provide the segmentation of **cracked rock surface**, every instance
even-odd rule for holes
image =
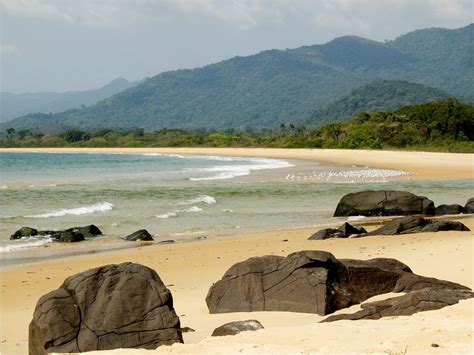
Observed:
[[[179,319],[174,310],[172,296],[155,271],[139,264],[131,263],[124,263],[116,265],[108,265],[90,270],[68,277],[59,288],[41,297],[37,303],[29,329],[29,355],[56,352],[80,352],[121,348],[137,348],[154,349],[161,345],[168,345],[177,342],[183,342]]]
[[[420,276],[413,273],[408,266],[395,259],[379,258],[369,260],[337,259],[330,253],[322,251],[301,251],[286,256],[272,256],[254,257],[234,265],[225,273],[221,280],[212,285],[207,295],[206,300],[210,313],[261,311],[284,311],[314,313],[321,315],[326,315],[362,302],[376,295],[392,292],[411,292],[423,290],[448,291],[458,290],[471,291],[467,287],[451,282]]]

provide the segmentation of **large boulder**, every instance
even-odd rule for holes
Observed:
[[[261,329],[265,329],[260,322],[256,320],[246,320],[244,321],[238,321],[230,322],[216,328],[213,332],[211,336],[221,336],[234,335],[239,333],[243,331],[255,331]]]
[[[435,210],[435,214],[436,216],[443,215],[449,215],[460,214],[465,212],[465,208],[464,207],[457,204],[452,204],[450,205],[444,204],[437,206]]]
[[[367,232],[363,227],[356,227],[347,222],[336,229],[330,228],[323,229],[315,233],[308,238],[308,240],[323,240],[331,238],[346,238],[353,234],[358,235],[363,234]]]
[[[390,316],[407,316],[419,312],[440,309],[457,303],[461,300],[474,297],[473,291],[465,290],[434,290],[427,288],[415,291],[396,297],[374,302],[363,303],[361,306],[362,310],[351,314],[340,314],[330,316],[320,322],[329,322],[341,320],[377,319]]]
[[[474,213],[474,197],[467,200],[465,207],[464,205],[465,213]]]
[[[55,241],[65,243],[70,243],[79,242],[85,240],[85,239],[84,235],[78,232],[76,232],[72,230],[67,230],[63,231],[58,231],[52,232],[51,236]]]
[[[154,349],[161,345],[168,345],[177,342],[183,342],[179,319],[174,310],[172,296],[155,271],[139,264],[124,263],[116,265],[109,265],[93,269],[68,277],[59,288],[41,297],[37,303],[29,329],[29,355],[57,352],[62,353],[117,349],[118,348],[135,348]]]
[[[10,237],[10,240],[20,239],[26,237],[33,236],[37,236],[38,234],[38,230],[33,228],[27,227],[23,227],[13,233]]]
[[[291,254],[286,257],[276,256],[255,257],[233,265],[218,282],[212,285],[205,300],[211,313],[262,311],[285,311],[315,313],[325,315],[361,302],[376,295],[391,292],[412,292],[420,287],[438,290],[469,290],[467,287],[446,281],[429,278],[413,274],[408,266],[394,259],[379,258],[370,260],[336,259],[332,254],[322,251],[302,251]]]
[[[143,229],[142,229],[133,233],[122,238],[123,239],[129,241],[152,241],[154,240],[152,236],[147,230]]]
[[[470,229],[462,223],[457,221],[443,221],[439,220],[441,221],[432,221],[421,230],[421,232],[429,232],[450,231],[470,231]]]
[[[403,215],[421,214],[426,215],[434,215],[435,212],[434,203],[426,197],[418,196],[408,192],[400,191],[381,190],[379,191],[365,191],[348,194],[342,197],[334,213],[334,217],[343,216],[355,216],[359,215],[366,216],[380,216]]]
[[[102,232],[97,226],[93,225],[86,225],[88,226],[80,227],[74,227],[66,230],[66,231],[70,231],[81,234],[86,238],[91,238],[102,235]]]

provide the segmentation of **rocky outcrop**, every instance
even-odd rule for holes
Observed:
[[[10,236],[10,240],[20,239],[25,237],[36,236],[38,235],[38,230],[33,228],[27,227],[23,227],[21,228],[15,232]]]
[[[346,238],[350,236],[355,234],[357,235],[362,234],[368,232],[362,227],[356,227],[346,222],[337,229],[329,228],[323,229],[315,233],[308,238],[308,240],[322,240],[332,238]]]
[[[103,234],[97,226],[93,225],[89,225],[82,227],[75,227],[64,230],[55,231],[45,230],[38,230],[33,228],[27,227],[23,227],[10,236],[11,241],[15,239],[20,239],[24,237],[35,236],[51,236],[55,241],[67,243],[83,241],[87,238],[92,238]]]
[[[364,236],[377,235],[394,235],[427,232],[433,232],[454,230],[459,231],[470,231],[465,225],[460,222],[454,221],[430,220],[420,217],[414,217],[410,216],[396,219],[364,235]]]
[[[380,190],[382,191],[365,191],[348,194],[342,197],[334,213],[334,217],[343,216],[355,216],[359,215],[366,216],[382,216],[419,214],[426,215],[434,215],[435,212],[434,203],[426,197],[418,196],[408,192],[400,191]]]
[[[123,239],[129,241],[152,241],[154,240],[150,233],[146,230],[144,228],[122,238]]]
[[[377,319],[390,316],[407,316],[419,312],[440,309],[457,303],[461,300],[474,297],[473,292],[466,290],[444,290],[423,289],[411,292],[398,297],[388,298],[389,299],[373,302],[365,303],[361,305],[362,310],[351,314],[342,314],[329,316],[321,322],[329,322],[341,320]]]
[[[183,342],[180,327],[180,321],[173,308],[172,296],[159,277],[156,272],[142,265],[131,263],[124,263],[117,265],[109,265],[89,270],[67,278],[59,288],[41,297],[37,303],[29,329],[29,354],[34,355],[55,352],[63,353],[124,348],[137,348],[154,349],[161,345],[168,345],[177,342]]]
[[[261,329],[265,329],[260,322],[256,320],[246,320],[244,321],[238,321],[227,323],[219,327],[214,330],[211,336],[221,336],[234,335],[239,333],[243,331],[255,331]]]
[[[379,258],[365,261],[348,259],[336,259],[332,254],[322,251],[302,251],[291,254],[286,257],[276,256],[255,257],[233,265],[218,282],[212,285],[205,300],[211,313],[262,311],[285,311],[315,313],[325,315],[361,302],[376,295],[391,292],[404,292],[423,288],[461,290],[469,290],[467,287],[446,281],[428,278],[413,274],[408,266],[394,259]]]
[[[474,197],[467,200],[465,207],[464,205],[465,213],[474,213]]]
[[[437,206],[435,210],[435,214],[436,216],[443,215],[451,215],[464,213],[465,211],[464,207],[457,204],[452,204],[450,205],[444,204]]]

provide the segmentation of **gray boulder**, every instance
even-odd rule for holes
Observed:
[[[450,205],[444,204],[437,206],[435,210],[435,214],[436,216],[443,215],[447,215],[460,214],[465,212],[465,208],[464,207],[457,204],[452,204]]]
[[[144,229],[142,229],[122,238],[123,239],[129,241],[152,241],[154,240],[150,233],[146,230]]]
[[[464,205],[465,213],[474,213],[474,197],[467,200],[465,207]]]
[[[211,336],[221,336],[234,335],[239,333],[243,331],[255,331],[261,329],[265,329],[260,322],[256,320],[246,320],[244,321],[238,321],[230,322],[216,328],[213,332]]]
[[[284,311],[314,313],[325,315],[361,302],[378,294],[416,290],[419,285],[433,289],[458,289],[469,290],[465,286],[413,274],[408,266],[394,259],[379,258],[370,260],[336,259],[332,254],[322,251],[302,251],[291,254],[286,257],[276,256],[255,257],[233,265],[218,282],[212,285],[205,300],[211,313],[262,311]]]
[[[382,191],[365,191],[348,194],[342,197],[334,213],[334,217],[343,216],[355,216],[359,215],[366,216],[382,216],[419,214],[426,215],[434,215],[435,212],[434,203],[426,197],[418,196],[408,192],[400,191],[380,190]]]
[[[23,227],[21,228],[15,232],[10,236],[10,240],[20,239],[24,237],[34,236],[38,235],[38,230],[33,228],[27,227]]]
[[[183,341],[180,328],[180,321],[174,310],[172,296],[155,271],[139,264],[124,263],[116,265],[109,265],[93,269],[68,277],[59,288],[41,297],[37,303],[29,329],[29,355],[36,355],[56,352],[60,353],[81,352],[122,348],[135,348],[154,349],[161,345],[168,345]]]

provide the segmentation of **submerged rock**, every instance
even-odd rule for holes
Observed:
[[[460,214],[465,212],[465,211],[464,207],[457,204],[452,204],[450,205],[444,204],[436,207],[435,211],[435,215],[437,216],[442,215],[447,215]]]
[[[68,243],[77,242],[85,240],[85,238],[83,234],[71,230],[68,230],[64,231],[57,231],[52,233],[51,236],[55,241],[64,243]]]
[[[58,289],[41,297],[37,303],[29,329],[29,355],[38,355],[54,352],[63,353],[126,348],[135,348],[154,349],[161,345],[168,345],[178,342],[183,343],[179,319],[174,310],[171,292],[165,286],[155,271],[140,264],[124,263],[116,265],[108,265],[93,269],[68,277]]]
[[[150,233],[146,230],[144,229],[142,229],[122,238],[123,239],[129,241],[152,241],[154,240]]]
[[[73,231],[73,232],[82,234],[85,238],[92,238],[97,236],[102,235],[102,232],[97,226],[93,225],[87,225],[89,226],[79,227],[75,227],[65,230],[68,231]]]
[[[212,285],[205,300],[210,313],[262,311],[284,311],[314,313],[325,315],[361,302],[376,295],[391,292],[403,292],[416,290],[420,287],[434,289],[469,290],[467,287],[446,281],[423,277],[412,273],[408,266],[394,259],[380,258],[368,260],[336,259],[332,254],[322,251],[302,251],[291,254],[286,257],[276,256],[255,257],[233,265],[218,282]]]
[[[220,326],[214,330],[211,336],[223,336],[234,335],[239,333],[243,331],[255,331],[260,329],[264,329],[263,325],[259,321],[255,320],[247,320],[243,321],[238,321],[230,322]]]
[[[343,216],[380,216],[403,215],[421,214],[426,215],[434,215],[435,211],[434,202],[425,197],[419,196],[403,191],[380,190],[382,191],[365,191],[347,194],[341,198],[334,213],[334,217]]]
[[[23,237],[34,236],[51,236],[55,241],[68,243],[73,242],[83,241],[87,238],[95,237],[102,234],[101,230],[97,226],[93,225],[90,225],[82,227],[76,227],[70,228],[66,230],[52,231],[48,230],[38,230],[33,228],[27,227],[23,227],[10,236],[10,240],[19,239]]]

